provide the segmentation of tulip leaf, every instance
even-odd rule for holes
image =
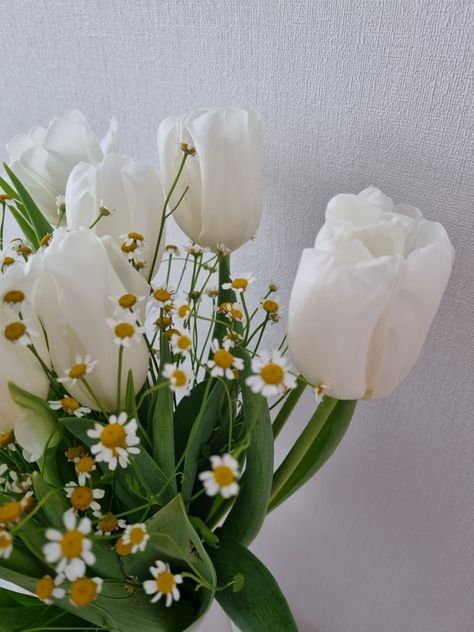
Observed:
[[[20,210],[12,205],[8,205],[8,209],[9,209],[12,215],[22,232],[27,241],[36,249],[39,247],[39,242],[37,238],[34,230],[31,225],[23,215]]]
[[[136,401],[134,383],[132,370],[129,370],[127,378],[126,389],[126,410],[129,418],[135,418],[137,421],[139,418],[136,405]]]
[[[12,198],[17,201],[20,201],[20,198],[17,193],[11,186],[4,178],[0,177],[0,186],[1,188],[4,192],[6,194]]]
[[[337,402],[312,441],[306,446],[304,452],[299,459],[298,463],[284,483],[279,487],[269,503],[269,511],[274,509],[295,492],[317,472],[333,453],[341,441],[351,421],[357,402],[356,400],[337,400]],[[308,425],[308,428],[312,421],[317,419],[317,411]],[[331,398],[325,398],[329,402]],[[285,465],[284,461],[281,467]]]
[[[182,456],[185,450],[196,416],[196,412],[200,409],[208,380],[204,380],[193,387],[188,396],[181,399],[176,408],[174,416],[174,435],[176,459],[178,461]]]
[[[18,178],[8,166],[4,163],[3,163],[5,170],[13,184],[24,207],[28,214],[29,219],[39,241],[46,235],[52,233],[52,227],[45,218],[43,214],[36,204],[31,196]]]
[[[216,570],[219,585],[224,585],[236,580],[240,582],[239,590],[235,592],[231,589],[217,592],[216,597],[219,603],[226,613],[239,628],[243,632],[297,632],[297,627],[287,602],[277,583],[269,571],[255,555],[222,530],[218,530],[219,548],[215,550],[210,550],[209,554]]]
[[[254,394],[244,381],[250,372],[250,359],[248,353],[242,349],[235,349],[234,353],[244,359],[244,368],[240,375],[240,381],[242,394],[244,425],[244,434],[243,441],[249,444],[246,454],[246,461],[245,470],[240,481],[240,492],[225,522],[223,529],[237,540],[246,545],[251,543],[260,530],[267,512],[267,505],[270,498],[273,474],[273,438],[271,420],[267,400],[259,394]]]
[[[169,488],[175,496],[177,489],[175,474],[174,426],[173,411],[173,393],[169,387],[165,386],[157,391],[153,408],[152,426],[153,448],[153,455],[155,462],[159,464],[169,482]],[[160,338],[160,377],[158,381],[158,385],[162,384],[166,381],[162,376],[164,365],[172,362],[170,347],[166,335],[162,332]]]
[[[197,473],[201,454],[204,447],[208,442],[219,419],[224,396],[224,389],[221,382],[214,384],[213,380],[208,380],[201,404],[196,417],[190,434],[185,452],[185,458],[182,479],[182,493],[186,503],[188,503],[192,495]]]
[[[33,477],[33,485],[36,498],[42,503],[42,509],[51,525],[58,529],[64,528],[63,515],[70,507],[65,494],[62,488],[57,488],[50,485],[45,481],[39,472],[34,472]]]

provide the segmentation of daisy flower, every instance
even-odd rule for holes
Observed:
[[[207,496],[214,496],[219,493],[223,498],[227,498],[238,495],[239,487],[237,481],[240,475],[238,462],[229,454],[224,454],[222,457],[218,456],[211,456],[210,459],[212,470],[202,472],[198,477],[203,483]]]
[[[86,450],[84,446],[80,445],[68,448],[64,453],[66,457],[68,462],[75,462],[76,459],[79,459],[86,455]]]
[[[181,595],[176,585],[184,583],[181,575],[172,573],[168,564],[157,559],[154,566],[150,567],[150,572],[154,579],[144,581],[143,586],[145,593],[153,596],[151,600],[152,603],[159,601],[162,596],[166,596],[166,607],[172,606],[173,601],[179,601]]]
[[[216,245],[216,250],[219,255],[223,256],[227,256],[231,254],[232,250],[225,245],[226,244],[220,243]]]
[[[210,252],[209,248],[204,248],[198,245],[198,244],[193,243],[188,246],[185,247],[185,250],[192,256],[196,257],[201,256],[205,253]]]
[[[145,297],[136,295],[132,293],[126,293],[120,296],[108,297],[115,305],[115,313],[120,314],[124,311],[134,313],[137,308],[141,302],[143,302]]]
[[[150,536],[147,531],[147,527],[143,522],[131,525],[127,525],[123,534],[122,539],[124,545],[132,545],[131,553],[143,552],[145,549]]]
[[[33,485],[32,476],[29,474],[23,474],[19,475],[13,470],[8,473],[12,482],[8,484],[8,490],[15,493],[22,494],[26,493],[31,490]]]
[[[91,541],[86,537],[91,531],[91,522],[87,517],[83,518],[79,521],[73,509],[70,509],[63,514],[63,521],[66,528],[65,533],[55,529],[47,529],[45,534],[46,539],[50,541],[43,546],[43,550],[46,560],[49,564],[56,564],[56,572],[65,574],[66,578],[71,581],[83,576],[86,570],[86,565],[90,566],[95,563],[95,555],[91,552],[92,545]]]
[[[170,287],[165,286],[157,287],[158,288],[153,287],[153,291],[152,296],[156,302],[159,307],[164,308],[171,303],[173,298],[174,292]]]
[[[101,507],[97,500],[103,499],[105,495],[105,490],[101,489],[93,489],[87,486],[78,485],[76,482],[71,482],[65,485],[66,496],[69,498],[72,508],[77,511],[84,511],[90,509],[95,513],[93,514],[99,516]]]
[[[4,335],[7,340],[13,343],[19,343],[23,346],[27,346],[33,343],[32,342],[31,337],[38,337],[39,335],[36,331],[32,330],[27,324],[28,321],[24,320],[12,321],[4,327]]]
[[[140,442],[137,434],[137,423],[135,419],[128,420],[127,412],[122,412],[117,416],[112,414],[109,418],[109,423],[104,426],[96,422],[94,429],[87,430],[87,434],[90,438],[99,439],[99,442],[91,447],[91,452],[95,457],[97,462],[103,462],[107,463],[110,470],[114,471],[119,464],[122,468],[127,468],[129,461],[129,456],[141,452],[137,446]]]
[[[128,348],[130,345],[130,341],[140,342],[141,338],[141,334],[144,333],[144,327],[138,326],[134,319],[133,315],[129,315],[125,313],[122,319],[116,320],[107,317],[107,323],[114,333],[114,342],[119,346]]]
[[[97,360],[92,360],[91,356],[88,354],[85,356],[76,356],[74,365],[64,371],[64,377],[58,378],[58,382],[66,384],[69,386],[74,386],[77,382],[77,381],[82,379],[93,371],[97,363]]]
[[[92,409],[85,407],[81,406],[79,402],[75,399],[69,396],[65,396],[62,400],[55,400],[49,401],[49,407],[55,411],[62,410],[67,413],[76,417],[80,418],[90,413]]]
[[[4,433],[0,433],[0,450],[1,448],[10,447],[15,441],[15,439],[13,431],[9,431]]]
[[[281,315],[281,310],[279,302],[277,300],[268,298],[263,300],[261,304],[263,309],[266,313],[268,318],[274,322],[279,322]]]
[[[169,386],[172,391],[181,393],[184,397],[189,394],[191,386],[191,382],[194,376],[191,371],[181,367],[179,368],[172,364],[165,364],[163,370],[162,374],[164,378],[168,379],[170,383]]]
[[[288,372],[288,364],[278,351],[274,351],[271,355],[266,352],[262,352],[259,357],[255,356],[252,361],[251,368],[253,374],[246,379],[246,383],[254,393],[260,393],[265,397],[269,397],[275,395],[284,394],[287,390],[295,387],[296,383],[296,378]]]
[[[313,391],[315,396],[316,402],[319,405],[323,398],[329,388],[329,386],[322,384],[319,385],[314,387]]]
[[[0,267],[2,272],[6,272],[4,271],[17,263],[24,263],[24,261],[19,255],[12,247],[2,252],[0,250]]]
[[[172,255],[178,256],[180,255],[180,251],[177,245],[173,244],[170,243],[165,246],[165,251],[171,254]]]
[[[246,273],[235,276],[230,276],[230,282],[222,284],[222,289],[231,289],[238,293],[243,293],[247,289],[250,284],[254,282],[255,278],[250,273]]]
[[[54,580],[49,574],[37,580],[34,592],[38,599],[48,605],[53,605],[53,598],[62,599],[65,595],[65,590],[59,587],[64,580],[64,575],[57,575]]]
[[[91,578],[87,577],[77,577],[71,584],[69,588],[69,599],[71,604],[78,607],[83,607],[94,601],[102,590],[103,584],[103,579],[96,577]]]
[[[174,311],[175,316],[178,320],[182,321],[188,318],[191,312],[191,307],[188,302],[186,298],[183,298],[175,302]]]
[[[0,558],[8,559],[13,551],[13,538],[8,532],[4,530],[0,530]]]
[[[127,524],[125,520],[117,518],[113,513],[107,513],[99,516],[98,525],[96,532],[99,535],[111,535],[115,531],[126,528]]]
[[[129,233],[118,236],[122,240],[121,247],[122,252],[124,252],[129,260],[140,259],[143,255],[144,238],[142,234],[137,232],[129,232]]]
[[[234,356],[229,350],[232,346],[232,342],[229,340],[225,340],[221,346],[216,338],[214,339],[211,345],[211,349],[213,353],[212,359],[207,361],[207,365],[210,370],[211,376],[216,377],[225,377],[228,379],[235,379],[236,376],[234,370],[238,371],[244,369],[244,364],[243,360]]]
[[[186,353],[192,349],[192,341],[190,335],[186,332],[182,333],[176,333],[171,336],[171,345],[174,353]]]
[[[95,459],[90,455],[86,454],[82,456],[78,456],[74,458],[75,468],[76,472],[78,476],[78,484],[84,486],[87,480],[91,478],[92,472],[97,469]]]
[[[3,526],[12,525],[16,523],[20,520],[22,514],[26,506],[26,502],[22,499],[21,501],[15,500],[10,500],[0,505],[0,525]]]
[[[244,319],[244,314],[242,306],[237,303],[233,303],[227,302],[220,305],[217,309],[217,311],[223,314],[227,319],[235,321],[240,322]]]
[[[20,312],[22,305],[26,298],[26,297],[23,291],[18,289],[9,289],[3,296],[3,302],[13,309],[17,312]]]

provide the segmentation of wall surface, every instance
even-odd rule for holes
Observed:
[[[422,355],[409,380],[385,401],[361,404],[340,449],[316,479],[271,516],[254,547],[279,580],[290,601],[302,632],[472,632],[474,628],[474,236],[472,135],[473,71],[469,37],[474,27],[471,0],[254,0],[120,0],[2,0],[0,139],[4,140],[73,106],[83,110],[98,130],[104,128],[111,113],[119,118],[123,149],[133,156],[156,161],[155,132],[161,118],[197,105],[246,103],[261,109],[265,118],[265,216],[258,238],[237,255],[246,270],[248,257],[261,281],[276,279],[287,297],[302,248],[311,244],[322,221],[326,200],[339,191],[356,192],[373,183],[394,197],[418,205],[429,218],[444,222],[458,251],[454,275]],[[278,445],[279,455],[296,434],[312,404],[307,399]],[[223,632],[217,623],[206,632]]]

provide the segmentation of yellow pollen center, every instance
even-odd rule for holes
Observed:
[[[161,594],[168,594],[172,592],[176,584],[174,577],[172,573],[168,571],[164,571],[160,573],[156,579],[156,583],[158,590]]]
[[[279,306],[277,302],[270,299],[268,299],[263,302],[263,308],[266,312],[270,314],[278,312]]]
[[[118,520],[113,514],[109,513],[104,515],[99,521],[99,528],[104,532],[111,532],[117,530],[119,527]]]
[[[101,434],[101,442],[105,447],[113,450],[114,449],[125,446],[126,442],[126,432],[122,425],[116,424],[110,424],[104,428]]]
[[[159,328],[165,329],[171,325],[172,321],[170,317],[165,316],[157,318],[154,324]]]
[[[15,263],[15,259],[9,256],[5,256],[3,262],[3,266],[9,266]]]
[[[214,361],[217,366],[224,369],[227,369],[231,367],[234,359],[232,354],[224,349],[218,349],[214,354]]]
[[[171,295],[169,291],[165,289],[161,288],[154,291],[153,295],[156,300],[161,302],[165,302],[170,300],[171,299]]]
[[[181,387],[185,386],[187,382],[187,378],[185,373],[184,372],[184,371],[179,370],[175,370],[173,373],[174,382],[177,387]]]
[[[64,410],[67,411],[73,412],[77,411],[80,407],[80,405],[78,401],[73,398],[70,397],[66,397],[61,400],[61,404]]]
[[[28,255],[32,254],[32,252],[31,248],[25,245],[22,245],[17,248],[17,252],[22,255]]]
[[[6,292],[3,298],[4,302],[6,303],[15,304],[20,303],[24,301],[25,297],[24,293],[20,290],[11,290],[7,292]]]
[[[14,442],[14,435],[13,431],[11,431],[6,433],[0,434],[0,448],[3,448],[9,445]]]
[[[243,315],[242,311],[236,308],[231,308],[230,313],[231,313],[231,317],[235,320],[242,320],[243,316]]]
[[[129,539],[130,543],[133,545],[138,545],[142,543],[145,537],[145,533],[143,529],[140,527],[135,527],[130,530]]]
[[[51,235],[49,234],[45,234],[41,239],[38,244],[42,247],[48,245],[49,242],[51,238]]]
[[[144,239],[143,235],[137,232],[129,232],[128,234],[128,238],[131,239],[133,239],[137,241],[144,241]]]
[[[180,318],[184,318],[189,314],[190,310],[190,306],[187,304],[182,304],[178,309],[178,314]]]
[[[268,363],[270,364],[265,365],[261,371],[261,376],[264,381],[268,384],[274,385],[279,384],[283,381],[284,377],[284,372],[282,368],[278,365],[273,363]]]
[[[123,294],[118,300],[119,305],[124,308],[131,308],[135,305],[137,301],[137,297],[133,294]]]
[[[224,465],[219,465],[213,469],[213,474],[214,478],[216,482],[220,487],[224,487],[229,485],[233,483],[235,479],[234,473],[228,466]]]
[[[128,555],[130,554],[133,547],[133,545],[130,541],[127,545],[123,541],[123,537],[120,537],[117,541],[114,548],[116,552],[119,556],[123,556]]]
[[[247,288],[248,284],[248,280],[243,278],[237,278],[232,281],[232,288],[235,289],[241,289],[245,290]]]
[[[177,347],[182,350],[186,350],[190,347],[192,343],[189,337],[187,336],[180,336],[180,337],[177,342]]]
[[[135,328],[129,323],[124,322],[116,325],[115,329],[115,333],[118,338],[122,339],[129,338],[133,336],[135,332]]]
[[[70,500],[72,507],[79,510],[85,510],[89,508],[91,503],[93,500],[93,493],[91,489],[84,486],[80,486],[75,488],[71,495]]]
[[[94,581],[87,577],[83,577],[76,580],[70,585],[69,593],[71,600],[76,606],[85,606],[96,598],[97,594],[97,587]]]
[[[62,538],[60,546],[62,555],[64,558],[71,559],[79,557],[81,556],[83,546],[84,536],[82,533],[76,530],[65,532]]]
[[[12,539],[10,535],[6,533],[0,533],[0,550],[2,549],[6,549],[10,547],[12,542]]]
[[[35,589],[35,593],[38,598],[42,600],[48,599],[51,596],[54,589],[54,583],[53,579],[49,576],[45,576],[37,581]]]
[[[12,501],[6,503],[0,507],[0,523],[9,523],[18,520],[21,515],[22,511],[22,507],[20,503],[16,501]]]
[[[80,363],[75,365],[70,369],[68,374],[70,378],[75,379],[80,379],[86,374],[87,370],[87,365],[84,363]]]
[[[83,474],[91,472],[95,466],[95,462],[94,458],[88,455],[81,458],[75,465],[77,472]]]
[[[9,324],[5,327],[4,334],[7,340],[14,342],[20,339],[26,332],[26,328],[24,324],[20,322],[14,322]]]
[[[126,253],[128,254],[134,252],[138,247],[137,241],[133,240],[133,241],[129,243],[125,242],[121,245],[121,250]]]

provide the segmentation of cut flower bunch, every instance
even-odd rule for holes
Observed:
[[[303,251],[289,304],[287,332],[276,349],[265,345],[266,334],[284,315],[275,283],[262,287],[249,271],[230,268],[230,254],[255,236],[261,220],[261,119],[257,111],[241,108],[200,109],[162,122],[157,132],[160,172],[119,152],[115,119],[101,141],[79,111],[68,111],[45,128],[37,127],[8,143],[9,161],[0,182],[0,351],[0,578],[23,588],[32,596],[1,592],[0,621],[9,630],[54,630],[177,631],[197,629],[215,597],[242,632],[298,630],[293,615],[275,579],[248,548],[262,527],[266,515],[295,493],[331,456],[349,426],[358,399],[384,398],[404,379],[416,361],[448,281],[453,261],[453,249],[442,224],[425,220],[418,208],[395,203],[376,188],[333,197],[314,246]],[[315,411],[279,466],[274,466],[274,443],[304,392],[313,390]],[[191,241],[185,248],[166,242],[166,225],[171,216]],[[7,242],[4,238],[5,217],[10,212],[22,234]],[[256,287],[261,293],[257,302],[250,299]]]

